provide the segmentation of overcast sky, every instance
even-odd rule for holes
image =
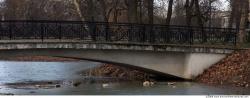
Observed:
[[[221,6],[220,4],[221,8],[221,9],[228,10],[229,2],[228,2],[225,0],[221,0]]]

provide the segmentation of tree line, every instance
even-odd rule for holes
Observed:
[[[241,39],[244,39],[245,32],[248,22],[249,0],[3,0],[0,5],[1,19],[4,20],[60,20],[83,21],[94,21],[122,23],[131,23],[154,24],[179,25],[207,27],[221,27],[226,24],[228,24],[224,27],[234,28],[238,28],[241,30],[240,33]],[[225,5],[227,2],[229,4],[223,8],[221,6]]]

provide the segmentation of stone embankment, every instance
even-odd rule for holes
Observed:
[[[239,50],[226,57],[226,58],[216,64],[204,71],[204,73],[197,77],[195,80],[201,83],[204,83],[214,85],[230,85],[240,87],[250,87],[250,50]]]

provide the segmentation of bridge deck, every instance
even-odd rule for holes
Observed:
[[[154,44],[150,43],[141,43],[137,42],[139,43],[133,42],[128,43],[126,42],[94,42],[90,40],[89,41],[83,40],[85,41],[81,40],[76,40],[70,39],[72,40],[68,39],[70,40],[54,39],[38,40],[33,40],[27,39],[29,40],[0,40],[0,44],[29,44],[42,43],[46,44],[47,43],[55,43],[53,44],[59,43],[57,44],[64,43],[71,43],[88,44],[104,44],[121,45],[130,45],[147,46],[161,46],[178,47],[185,47],[202,48],[209,48],[226,49],[230,49],[235,50],[239,48],[235,47],[234,47],[221,44],[222,45],[216,44],[218,45],[213,45],[207,44],[209,45],[200,44],[188,45],[190,44],[185,45],[171,44],[160,44],[152,43]]]
[[[210,53],[225,54],[232,53],[237,48],[233,48],[221,46],[222,47],[214,46],[194,45],[191,46],[187,45],[164,44],[155,44],[147,43],[149,44],[133,43],[117,43],[111,42],[113,43],[108,42],[104,43],[92,42],[85,42],[69,40],[61,40],[60,42],[58,41],[53,40],[49,41],[50,40],[45,41],[37,40],[38,41],[30,40],[29,41],[25,40],[18,41],[14,40],[16,41],[12,41],[6,42],[7,41],[1,42],[0,43],[0,50],[7,50],[26,49],[59,49],[57,48],[64,49],[89,49],[94,50],[92,49],[103,50],[126,50],[141,51],[145,51],[164,52],[184,52],[188,53],[192,52],[197,53]]]

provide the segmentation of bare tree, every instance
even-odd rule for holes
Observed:
[[[85,20],[80,9],[80,5],[78,1],[77,0],[73,0],[73,3],[76,9],[76,11],[78,14],[82,22],[83,21]]]
[[[138,2],[137,0],[128,0],[126,1],[128,6],[127,8],[128,8],[127,16],[128,14],[128,22],[133,23],[137,23],[138,22],[137,19],[138,21],[137,17],[138,18],[137,14]]]
[[[148,16],[148,22],[149,24],[153,24],[154,22],[154,0],[146,0],[147,2]]]
[[[191,26],[192,22],[191,24],[192,20],[192,12],[193,14],[192,8],[194,4],[194,0],[191,0],[191,3],[190,0],[186,0],[185,8],[186,12],[186,22],[187,26]]]
[[[201,18],[203,18],[202,14],[200,10],[199,0],[194,0],[195,6],[195,10],[197,18],[198,22],[197,20],[198,23],[197,24],[201,27],[203,27],[203,19]]]
[[[242,43],[245,41],[246,30],[246,26],[248,21],[249,5],[249,0],[242,0],[241,15],[240,23],[240,27],[238,28],[240,28],[239,37],[239,42]]]
[[[168,9],[166,21],[166,25],[169,25],[171,20],[172,15],[173,1],[174,0],[169,0],[168,7]]]

